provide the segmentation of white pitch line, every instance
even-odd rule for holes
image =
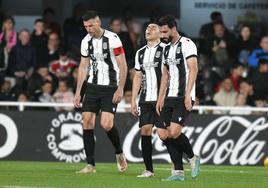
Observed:
[[[14,185],[10,185],[8,186],[0,186],[0,188],[53,188],[51,187],[41,187],[37,186],[39,187],[33,186],[18,186],[16,185],[12,186]]]

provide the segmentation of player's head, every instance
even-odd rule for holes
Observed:
[[[159,26],[155,23],[150,23],[147,27],[145,33],[145,37],[147,41],[149,41],[152,40],[150,41],[160,40],[161,34]]]
[[[99,31],[101,26],[101,22],[99,17],[97,13],[98,12],[96,12],[92,10],[88,11],[82,16],[83,23],[86,30],[89,34],[93,36]]]
[[[173,38],[175,33],[177,33],[177,23],[175,17],[171,15],[167,15],[162,17],[161,17],[159,21],[160,30],[162,35],[162,37],[161,37],[164,42],[170,42]]]

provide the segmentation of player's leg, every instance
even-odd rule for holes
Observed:
[[[172,112],[173,112],[172,108],[168,107],[164,107],[162,113],[161,111],[161,116],[159,121],[156,123],[157,131],[158,134],[160,138],[163,142],[166,147],[169,154],[174,167],[174,171],[173,169],[172,172],[171,176],[165,179],[162,180],[167,181],[184,181],[184,176],[179,175],[178,173],[181,172],[179,173],[183,172],[182,157],[182,151],[178,151],[174,144],[174,142],[172,138],[169,138],[168,130],[170,125],[170,121],[172,116]]]
[[[200,160],[199,156],[194,155],[194,153],[192,147],[188,138],[183,132],[182,134],[182,129],[185,121],[189,115],[190,112],[185,109],[184,103],[179,106],[180,107],[175,109],[173,114],[170,127],[169,136],[173,139],[177,149],[180,150],[182,150],[188,157],[192,168],[191,175],[193,178],[197,177],[199,173]]]
[[[96,172],[95,165],[95,157],[94,159],[95,147],[94,130],[95,124],[96,114],[92,112],[84,112],[82,113],[83,119],[83,140],[85,152],[87,160],[87,166],[81,170],[76,173],[92,173]]]
[[[97,90],[93,87],[95,86],[87,85],[85,91],[85,95],[83,98],[82,107],[81,112],[82,110],[83,124],[83,139],[85,152],[87,159],[87,166],[83,169],[77,172],[78,173],[91,173],[96,171],[95,168],[95,157],[94,159],[95,152],[95,148],[94,129],[95,125],[96,115],[99,112],[100,106],[98,98],[98,90]]]
[[[122,172],[126,171],[127,167],[127,162],[122,150],[119,134],[117,129],[115,125],[114,127],[114,114],[112,113],[103,111],[102,113],[101,111],[101,119],[100,123],[103,128],[106,132],[109,139],[113,145],[114,146],[117,162],[118,169],[121,173]]]
[[[153,165],[152,158],[152,149],[153,151],[152,142],[152,129],[153,125],[151,124],[144,124],[146,125],[142,125],[141,130],[141,141],[142,155],[146,169],[146,170],[142,172],[143,173],[137,176],[138,177],[153,177],[154,175]]]

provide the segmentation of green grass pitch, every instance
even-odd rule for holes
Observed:
[[[268,168],[263,167],[219,166],[209,166],[205,165],[201,166],[201,172],[199,177],[194,180],[190,178],[189,166],[185,166],[185,170],[187,178],[185,182],[162,182],[161,179],[170,175],[170,165],[166,164],[154,164],[156,177],[152,178],[142,179],[136,177],[144,168],[143,164],[129,164],[128,171],[122,174],[117,172],[116,164],[111,163],[107,164],[101,163],[97,163],[97,173],[88,175],[89,174],[75,174],[75,171],[83,167],[86,164],[71,164],[55,162],[22,162],[0,161],[0,188],[30,188],[35,187],[50,188],[59,187],[68,188],[66,187],[75,188],[85,187],[90,188],[131,188],[180,188],[235,188],[268,188]]]

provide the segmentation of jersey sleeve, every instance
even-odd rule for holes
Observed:
[[[135,59],[135,70],[137,71],[141,71],[141,68],[138,56],[138,52],[136,52]]]
[[[184,56],[186,60],[191,57],[197,57],[197,48],[193,41],[189,39],[185,39],[187,40],[183,43],[182,44],[182,51]]]
[[[120,39],[117,34],[112,34],[111,38],[110,39],[110,44],[115,56],[117,56],[125,53],[124,52],[124,51],[122,43]]]
[[[85,57],[89,57],[88,50],[88,43],[84,38],[81,43],[81,56],[87,58]]]

